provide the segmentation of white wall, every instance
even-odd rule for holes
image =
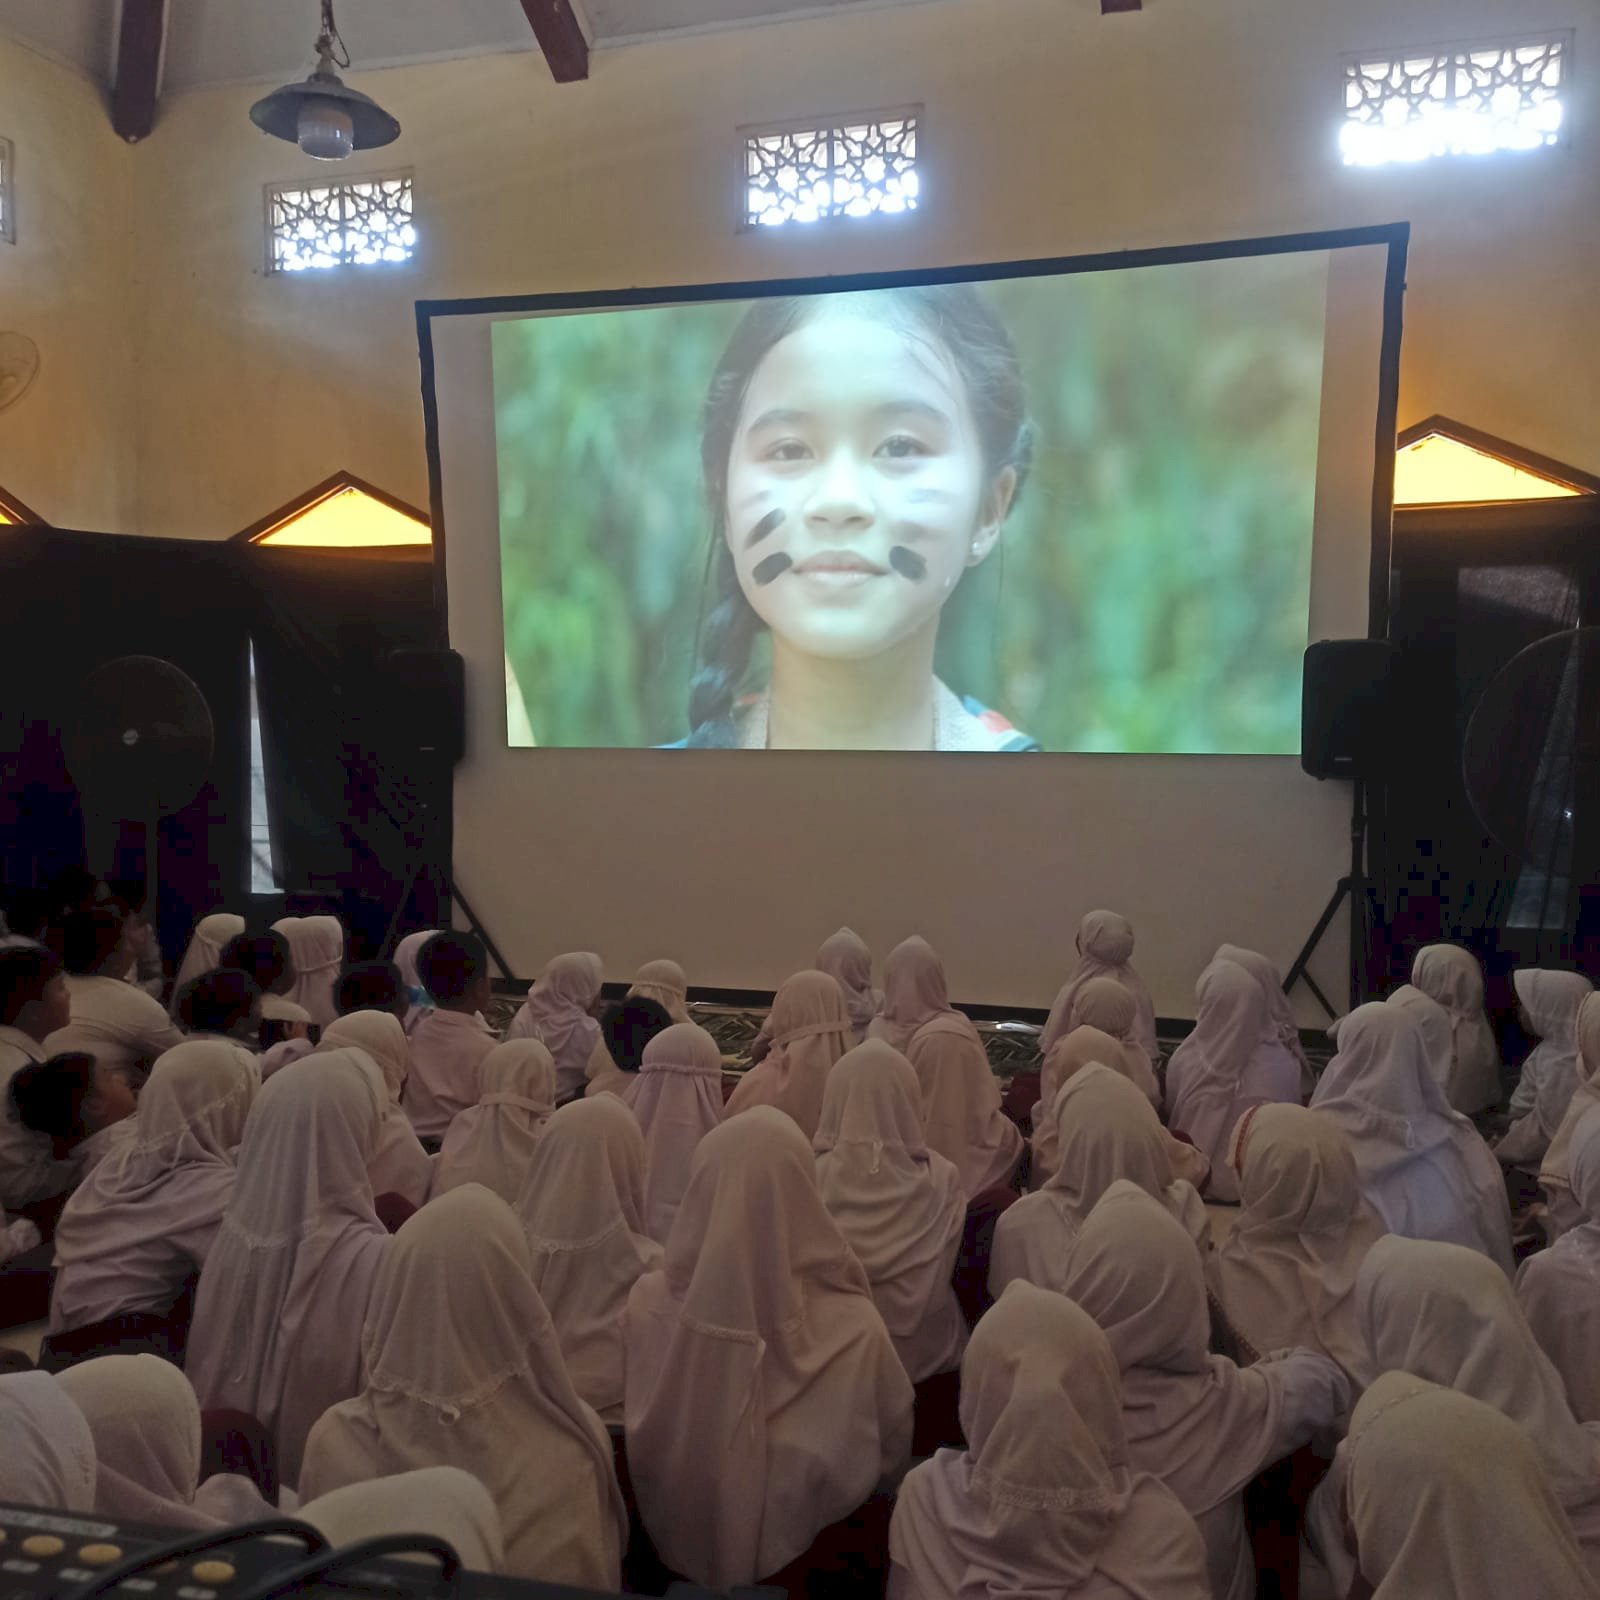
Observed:
[[[135,522],[133,464],[136,440],[131,411],[139,383],[132,369],[128,267],[131,151],[113,134],[99,94],[82,76],[0,36],[0,134],[15,145],[16,243],[0,243],[0,328],[26,334],[40,347],[40,368],[32,387],[0,416],[0,483],[54,525],[126,530]]]

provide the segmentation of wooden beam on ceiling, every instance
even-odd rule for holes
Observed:
[[[116,69],[111,100],[111,116],[115,132],[130,143],[146,138],[153,129],[156,114],[168,11],[167,0],[123,0],[116,50]]]
[[[1103,15],[1140,11],[1142,7],[1142,0],[1101,0],[1101,9]]]
[[[521,0],[522,8],[532,28],[555,81],[561,83],[585,80],[589,75],[589,44],[575,12],[572,0]]]

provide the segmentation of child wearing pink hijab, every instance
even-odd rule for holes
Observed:
[[[963,1359],[960,1412],[966,1450],[943,1449],[911,1471],[901,1485],[890,1528],[889,1600],[993,1600],[1023,1596],[1067,1600],[1211,1600],[1203,1543],[1189,1515],[1161,1481],[1131,1462],[1124,1426],[1117,1362],[1105,1337],[1086,1314],[1064,1297],[1021,1283],[1012,1285],[978,1323]]]
[[[1525,1166],[1537,1171],[1557,1133],[1580,1080],[1577,1055],[1576,1025],[1580,1008],[1594,991],[1591,982],[1579,973],[1534,968],[1518,970],[1512,977],[1523,1019],[1541,1040],[1524,1063],[1521,1076],[1509,1108],[1516,1120],[1493,1148],[1503,1166]]]
[[[927,1145],[956,1165],[969,1201],[991,1188],[1011,1182],[1025,1146],[1020,1131],[1002,1110],[1000,1088],[976,1029],[963,1014],[946,1011],[917,1030],[906,1053],[919,1081]]]
[[[1271,1032],[1266,997],[1258,980],[1232,962],[1216,960],[1205,970],[1197,986],[1197,1015],[1194,1030],[1175,1050],[1167,1069],[1167,1094],[1172,1128],[1188,1136],[1210,1161],[1209,1199],[1230,1203],[1238,1201],[1237,1177],[1227,1165],[1229,1143],[1240,1118],[1253,1107],[1273,1103],[1300,1103],[1301,1063]]]
[[[572,952],[555,957],[546,966],[507,1029],[506,1039],[533,1038],[545,1045],[555,1062],[557,1104],[584,1095],[591,1064],[601,1071],[608,1062],[599,1024],[593,1014],[601,994],[605,974],[600,957],[590,952]]]
[[[730,1118],[755,1105],[772,1105],[790,1115],[809,1140],[816,1133],[828,1076],[836,1062],[852,1047],[852,1033],[844,996],[836,980],[819,971],[806,971],[789,977],[777,993],[771,1013],[773,1047],[764,1060],[746,1072],[728,1101],[725,1115]]]
[[[826,1206],[866,1272],[873,1297],[912,1383],[955,1369],[966,1341],[966,1326],[951,1283],[968,1207],[957,1167],[925,1143],[917,1078],[906,1059],[880,1040],[869,1040],[846,1053],[829,1076],[814,1144],[818,1186]]]
[[[1193,1241],[1162,1205],[1132,1183],[1114,1183],[1083,1223],[1068,1258],[1063,1291],[1103,1329],[1121,1370],[1123,1418],[1132,1464],[1159,1477],[1194,1517],[1206,1542],[1208,1571],[1214,1600],[1253,1600],[1256,1568],[1246,1528],[1242,1492],[1255,1475],[1332,1427],[1351,1405],[1352,1384],[1327,1356],[1301,1349],[1274,1353],[1274,1358],[1245,1368],[1209,1351],[1211,1324],[1203,1263]]]
[[[715,1039],[697,1024],[683,1023],[670,1026],[652,1038],[644,1049],[640,1071],[622,1097],[637,1119],[644,1136],[646,1158],[644,1233],[664,1245],[687,1187],[696,1150],[703,1137],[720,1124],[723,1116],[722,1057]]]
[[[875,1305],[863,1269],[822,1203],[811,1148],[791,1117],[761,1105],[719,1126],[699,1143],[688,1188],[667,1243],[664,1269],[641,1277],[631,1293],[625,1325],[625,1414],[629,1463],[643,1522],[668,1568],[715,1588],[746,1584],[778,1571],[806,1551],[820,1531],[861,1506],[876,1485],[904,1469],[911,1441],[912,1388]]]
[[[263,1087],[248,1118],[231,1199],[201,1273],[185,1368],[203,1407],[243,1411],[269,1428],[276,1439],[281,1481],[297,1486],[306,1436],[325,1409],[358,1392],[362,1376],[359,1331],[389,1236],[375,1213],[367,1167],[377,1147],[386,1095],[381,1074],[364,1052],[347,1049],[286,1066]]]
[[[1070,1019],[1072,1005],[1080,989],[1092,979],[1110,977],[1125,987],[1135,1000],[1134,1040],[1154,1062],[1159,1056],[1153,1003],[1147,986],[1132,964],[1134,930],[1126,918],[1112,911],[1100,910],[1089,912],[1082,920],[1076,939],[1077,967],[1058,992],[1040,1040],[1040,1052],[1047,1051],[1057,1038],[1077,1024]]]
[[[338,918],[330,915],[307,917],[285,917],[272,926],[288,943],[294,981],[285,998],[307,1010],[314,1024],[325,1025],[334,1021],[337,1015],[333,992],[345,955],[345,931]]]
[[[942,960],[926,940],[914,935],[892,949],[885,965],[882,998],[878,1013],[866,1030],[869,1037],[880,1038],[905,1054],[913,1036],[924,1025],[943,1015],[957,1015],[949,1003],[947,982]]]
[[[159,1057],[139,1098],[129,1141],[99,1164],[69,1200],[57,1226],[50,1322],[51,1335],[85,1327],[117,1315],[142,1312],[166,1315],[207,1259],[234,1193],[237,1151],[260,1081],[248,1052],[221,1040],[194,1040],[176,1046]]]

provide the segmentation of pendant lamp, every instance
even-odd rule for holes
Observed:
[[[334,21],[333,0],[321,0],[321,28],[315,45],[319,64],[307,80],[282,86],[255,103],[250,110],[251,119],[263,132],[297,145],[306,154],[318,160],[341,160],[356,151],[390,145],[401,133],[400,123],[369,97],[343,84],[334,68],[350,68],[350,57]]]

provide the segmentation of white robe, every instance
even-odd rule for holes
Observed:
[[[548,1583],[615,1591],[628,1527],[607,1434],[598,1417],[576,1394],[561,1358],[555,1331],[531,1277],[528,1239],[511,1208],[479,1185],[466,1185],[426,1205],[398,1231],[378,1273],[360,1338],[365,1380],[357,1395],[332,1406],[311,1429],[300,1484],[303,1497],[313,1498],[351,1484],[427,1466],[456,1466],[477,1477],[494,1499],[504,1537],[506,1573]]]
[[[661,1270],[643,1276],[632,1290],[626,1320],[626,1427],[630,1467],[641,1517],[667,1567],[712,1587],[726,1587],[773,1574],[803,1553],[822,1529],[859,1507],[876,1485],[905,1468],[911,1439],[912,1391],[855,1256],[832,1221],[817,1191],[812,1149],[791,1118],[763,1105],[722,1124],[701,1141]]]
[[[67,975],[66,981],[71,1001],[71,1022],[43,1041],[46,1057],[67,1052],[84,1052],[92,1055],[100,1066],[146,1071],[163,1052],[182,1042],[185,1036],[157,1000],[115,977]]]
[[[1159,1202],[1134,1185],[1121,1180],[1110,1187],[1083,1223],[1069,1257],[1062,1291],[1104,1330],[1122,1373],[1122,1408],[1131,1464],[1160,1478],[1196,1520],[1207,1545],[1207,1565],[1215,1600],[1250,1600],[1255,1592],[1255,1567],[1244,1516],[1242,1490],[1260,1471],[1307,1443],[1349,1408],[1352,1386],[1335,1362],[1308,1350],[1292,1350],[1245,1368],[1207,1351],[1211,1331],[1204,1268],[1193,1242]]]
[[[1175,1497],[1155,1478],[1131,1463],[1121,1415],[1119,1375],[1111,1347],[1089,1317],[1067,1299],[1021,1283],[1012,1285],[977,1325],[962,1363],[961,1413],[967,1450],[943,1449],[910,1472],[900,1487],[890,1527],[889,1600],[1211,1600],[1201,1537]]]

